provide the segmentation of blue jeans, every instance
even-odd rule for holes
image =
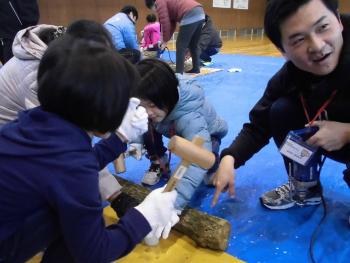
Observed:
[[[62,236],[60,236],[59,226],[56,214],[45,211],[39,211],[25,219],[23,224],[20,229],[5,240],[0,241],[0,263],[19,263],[24,262],[40,252],[45,251],[42,262],[74,262],[74,261],[67,248],[63,240]]]

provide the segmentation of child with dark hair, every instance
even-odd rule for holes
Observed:
[[[37,96],[38,89],[37,76],[37,72],[40,60],[47,48],[50,42],[63,35],[66,30],[64,27],[49,25],[37,25],[39,26],[30,27],[19,32],[16,37],[13,47],[14,51],[14,57],[4,67],[0,73],[0,128],[6,123],[15,119],[18,117],[19,112],[39,106],[39,102]],[[66,33],[76,38],[92,40],[100,43],[108,47],[113,48],[112,40],[108,31],[100,24],[94,21],[86,20],[78,20],[69,25]],[[100,172],[100,185],[102,198],[112,202],[112,207],[117,207],[112,201],[117,201],[115,197],[119,194],[121,187],[112,175],[109,173],[107,167]],[[120,203],[120,199],[124,196],[120,195],[117,203]]]
[[[160,25],[158,21],[157,23],[157,18],[154,14],[151,14],[147,15],[146,19],[148,23],[144,28],[143,33],[143,39],[142,44],[141,46],[143,51],[150,51],[156,53],[156,54],[155,58],[159,56],[160,32]]]
[[[162,193],[163,189],[158,189],[150,193],[139,206],[129,209],[119,222],[106,228],[102,215],[103,208],[98,187],[98,171],[126,149],[125,141],[134,140],[147,130],[147,115],[145,109],[139,106],[139,99],[130,98],[130,92],[139,80],[139,75],[131,64],[111,49],[98,42],[72,38],[67,35],[53,42],[41,60],[38,75],[39,90],[38,95],[41,106],[19,114],[19,119],[4,126],[0,132],[0,214],[3,215],[0,220],[0,258],[5,262],[24,262],[40,251],[44,251],[42,262],[110,262],[125,255],[148,234],[167,237],[171,227],[178,219],[174,209],[176,192]],[[92,147],[90,139],[93,135],[107,137]]]
[[[99,23],[96,22],[91,20],[82,19],[76,21],[72,23],[67,27],[67,31],[66,33],[76,38],[82,38],[92,40],[103,43],[110,47],[114,47],[111,35],[107,29]]]
[[[141,75],[141,79],[140,83],[135,90],[135,96],[140,98],[142,106],[146,108],[150,120],[149,131],[144,136],[144,143],[151,162],[150,168],[143,178],[143,183],[149,185],[153,185],[157,183],[162,172],[160,167],[165,167],[166,161],[166,149],[163,145],[162,140],[162,135],[170,137],[176,134],[186,139],[191,140],[197,135],[202,137],[205,141],[204,146],[207,149],[214,152],[217,158],[221,140],[226,134],[228,129],[227,124],[223,119],[218,116],[214,108],[206,99],[202,88],[198,86],[191,80],[187,80],[181,75],[176,76],[170,67],[164,62],[154,59],[147,59],[137,63],[137,68]],[[178,195],[175,205],[177,209],[182,210],[190,200],[195,190],[204,178],[209,185],[212,177],[216,169],[216,164],[208,171],[192,164],[176,188]]]
[[[45,28],[41,31],[40,31],[38,35],[41,40],[47,45],[49,45],[50,42],[61,36],[66,32],[66,28],[63,26],[59,26],[56,28],[57,27],[52,28],[48,27],[49,28]]]

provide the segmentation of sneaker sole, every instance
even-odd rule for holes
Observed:
[[[312,206],[321,204],[321,199],[317,199],[313,200],[306,200],[308,201],[301,203],[297,202],[295,203],[299,206]]]
[[[142,185],[148,186],[152,186],[156,185],[159,181],[159,180],[155,182],[152,184],[153,183],[149,183],[141,182]]]
[[[260,201],[262,205],[263,206],[272,210],[283,210],[288,209],[296,205],[296,202],[292,202],[284,205],[272,206],[271,204],[271,206],[265,203],[264,203],[262,198],[260,198]]]
[[[313,206],[321,204],[321,200],[320,199],[314,200],[309,200],[306,202],[302,203],[294,202],[283,205],[275,206],[269,205],[263,202],[263,201],[260,197],[260,201],[263,206],[272,210],[283,210],[288,209],[296,205],[301,206]]]

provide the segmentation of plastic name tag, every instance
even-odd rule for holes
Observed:
[[[292,131],[288,133],[285,140],[280,148],[280,153],[285,156],[294,161],[302,165],[306,166],[312,158],[318,149],[317,147],[313,147],[306,144],[302,135],[304,135],[305,134],[299,132],[304,130],[298,130],[296,131]],[[317,130],[313,132],[313,133],[317,131]]]

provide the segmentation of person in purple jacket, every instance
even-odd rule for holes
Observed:
[[[157,189],[150,193],[143,202],[134,208],[129,209],[117,224],[106,227],[102,215],[103,207],[98,186],[98,171],[122,152],[126,151],[126,142],[140,136],[147,128],[147,115],[145,109],[139,106],[140,100],[130,97],[131,91],[139,79],[138,74],[128,61],[106,46],[91,40],[75,39],[67,35],[52,42],[41,60],[38,72],[38,98],[41,106],[20,113],[18,119],[3,126],[0,133],[0,262],[24,262],[40,251],[44,251],[42,262],[110,262],[129,253],[135,245],[148,236],[167,237],[171,228],[178,220],[174,207],[176,192],[162,193],[163,189]],[[91,139],[93,134],[104,138],[92,148]]]
[[[200,73],[200,55],[198,45],[202,27],[205,18],[205,14],[201,4],[193,0],[145,0],[146,6],[150,9],[157,12],[157,13],[161,27],[161,49],[164,49],[171,38],[176,28],[176,24],[179,23],[179,31],[176,42],[176,73],[182,74],[184,71],[184,62],[187,49],[189,48],[192,59],[192,69],[186,73]]]

